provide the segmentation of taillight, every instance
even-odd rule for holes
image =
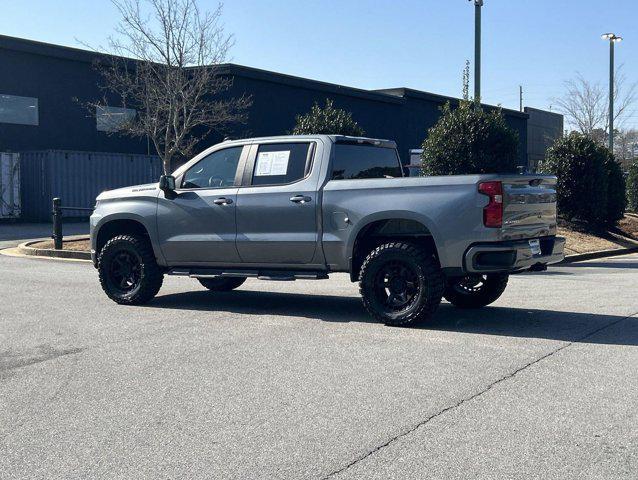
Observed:
[[[489,196],[489,204],[483,208],[483,222],[486,227],[495,228],[502,227],[503,215],[503,193],[502,182],[498,181],[491,181],[487,182],[481,182],[478,187],[479,193]]]

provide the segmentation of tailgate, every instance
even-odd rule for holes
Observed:
[[[556,234],[556,177],[544,175],[516,175],[518,176],[502,177],[504,202],[502,235],[503,239],[515,239],[540,237]]]

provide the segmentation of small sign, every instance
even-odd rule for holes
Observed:
[[[255,176],[279,176],[286,175],[289,161],[290,151],[275,151],[271,152],[261,152],[258,154],[257,163],[255,171]]]

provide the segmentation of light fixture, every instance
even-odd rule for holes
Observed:
[[[613,33],[606,33],[600,36],[604,40],[608,40],[614,42],[620,42],[624,39],[620,36],[618,36]]]

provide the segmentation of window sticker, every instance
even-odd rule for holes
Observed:
[[[289,161],[290,151],[275,151],[271,152],[261,152],[258,154],[257,163],[255,171],[255,176],[277,176],[286,175]]]

